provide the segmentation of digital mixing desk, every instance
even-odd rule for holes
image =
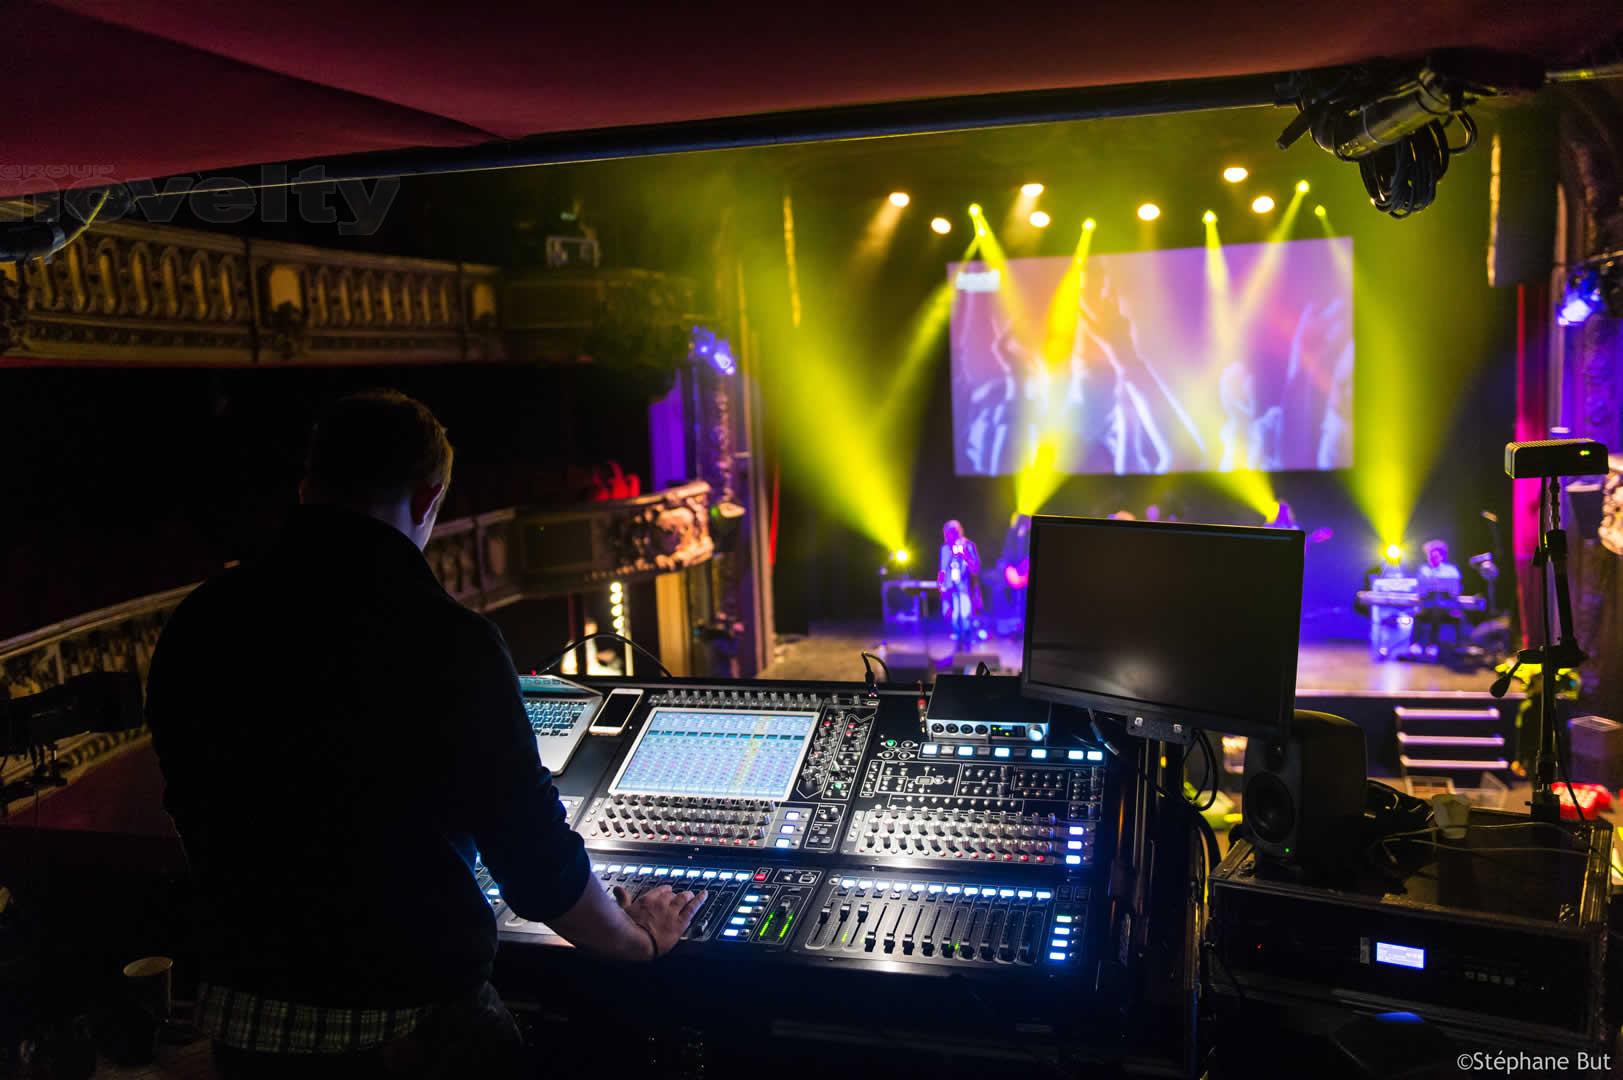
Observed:
[[[840,986],[843,979],[947,995],[993,1028],[984,997],[993,986],[1008,1028],[1043,1023],[1042,1008],[1065,1014],[1104,982],[1101,969],[1116,953],[1103,942],[1104,873],[1116,844],[1119,773],[1103,746],[1055,723],[1029,728],[988,722],[927,731],[919,693],[897,689],[875,695],[854,684],[684,683],[649,685],[621,736],[588,738],[558,786],[604,887],[622,886],[634,896],[663,884],[708,892],[680,947],[653,969],[709,978],[710,993],[783,994],[793,987]],[[571,953],[548,927],[522,919],[503,905],[489,877],[480,879],[496,910],[502,948],[497,971],[513,973]],[[634,684],[596,679],[601,691]]]

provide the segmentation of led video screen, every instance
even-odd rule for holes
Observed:
[[[1352,240],[1337,238],[1073,257],[1044,257],[950,264],[952,397],[955,465],[958,475],[1010,475],[1037,464],[1059,473],[1126,474],[1343,469],[1353,467]]]

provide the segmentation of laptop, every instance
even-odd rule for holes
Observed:
[[[585,737],[602,699],[600,693],[559,677],[548,675],[520,675],[520,684],[525,710],[535,737],[541,763],[555,775],[562,773]]]

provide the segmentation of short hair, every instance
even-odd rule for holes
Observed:
[[[420,485],[449,484],[454,451],[444,426],[424,404],[396,390],[373,390],[347,395],[334,401],[323,411],[312,430],[306,464],[306,480],[313,493],[321,498],[352,505],[371,506],[404,498]]]
[[[1429,557],[1433,550],[1439,550],[1446,556],[1448,553],[1448,545],[1446,541],[1439,538],[1426,541],[1422,546],[1423,554]]]

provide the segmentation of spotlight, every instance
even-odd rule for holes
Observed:
[[[1386,562],[1395,565],[1401,563],[1403,555],[1403,550],[1400,544],[1393,543],[1386,546],[1383,553]]]
[[[910,201],[910,197],[907,192],[896,191],[889,194],[889,201],[894,207],[903,208],[909,205]]]
[[[1229,166],[1222,171],[1222,178],[1229,183],[1239,183],[1243,181],[1248,177],[1249,173],[1245,167],[1239,166]]]
[[[1030,197],[1040,196],[1045,189],[1043,184],[1035,182],[1023,184],[1020,190],[1023,195]]]
[[[1275,201],[1271,196],[1265,195],[1260,195],[1251,203],[1251,208],[1255,213],[1264,214],[1271,212],[1275,207]]]
[[[1561,301],[1557,312],[1558,322],[1564,326],[1578,325],[1597,314],[1617,315],[1623,312],[1623,251],[1613,251],[1587,260],[1573,267],[1566,276]]]
[[[1083,230],[1091,232],[1096,228],[1096,221],[1090,217],[1084,220],[1083,225]]]
[[[1323,218],[1328,214],[1326,208],[1322,203],[1315,206],[1313,213],[1318,217]]]
[[[1147,222],[1155,220],[1160,216],[1161,212],[1160,208],[1154,203],[1143,203],[1137,210],[1137,215],[1140,220]]]
[[[1202,217],[1203,222],[1208,225],[1215,224],[1217,220],[1217,216],[1213,210],[1208,209],[1204,213]]]
[[[1304,179],[1297,181],[1295,188],[1296,192],[1300,194],[1305,194],[1309,192],[1310,188],[1309,182]]]
[[[979,203],[971,203],[968,208],[968,211],[971,216],[980,216],[982,213],[982,209]]]
[[[1029,218],[1030,224],[1037,228],[1046,228],[1051,222],[1051,217],[1047,212],[1040,210],[1033,211]]]
[[[939,235],[947,235],[951,230],[952,226],[949,220],[939,216],[932,219],[930,223],[930,227],[932,231]]]
[[[900,565],[905,565],[911,560],[911,553],[906,549],[896,549],[892,555],[893,561]]]

